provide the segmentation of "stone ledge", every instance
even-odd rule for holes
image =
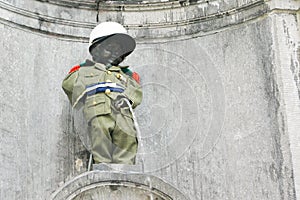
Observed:
[[[142,165],[133,165],[115,164],[106,164],[102,163],[100,164],[94,164],[93,166],[93,170],[96,171],[105,171],[114,172],[118,172],[123,173],[121,172],[130,173],[143,173],[143,169]]]
[[[75,177],[60,188],[51,196],[51,200],[83,200],[92,198],[93,199],[111,199],[113,194],[115,200],[121,199],[125,199],[129,198],[133,200],[153,199],[164,200],[189,200],[183,194],[174,187],[168,183],[157,177],[148,174],[134,173],[122,173],[114,171],[100,171],[95,171],[87,172]]]

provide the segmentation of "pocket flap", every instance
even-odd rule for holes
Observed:
[[[86,102],[85,101],[87,107],[93,106],[103,103],[107,102],[106,101],[105,96],[93,95],[89,97],[87,97]]]
[[[111,103],[109,98],[103,95],[106,95],[104,94],[101,93],[87,97],[85,104],[84,112],[87,122],[88,122],[93,119],[93,118],[101,115],[110,114],[111,112]]]

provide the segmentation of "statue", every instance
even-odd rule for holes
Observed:
[[[63,81],[62,86],[73,108],[76,109],[83,108],[84,116],[87,122],[91,144],[91,151],[93,158],[95,164],[102,163],[113,163],[134,165],[138,146],[137,131],[134,123],[132,110],[140,104],[142,100],[142,91],[140,83],[140,77],[136,72],[132,72],[127,66],[118,66],[135,48],[136,44],[134,39],[130,36],[122,25],[115,22],[104,22],[96,26],[90,34],[89,51],[93,60],[87,60],[83,63],[73,67]]]

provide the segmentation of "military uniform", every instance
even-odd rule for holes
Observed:
[[[122,68],[118,66],[113,66],[106,70],[105,65],[87,60],[86,62],[78,66],[73,67],[63,81],[62,86],[74,109],[83,107],[84,114],[89,126],[89,130],[92,146],[91,150],[96,163],[111,163],[134,164],[138,145],[135,127],[129,107],[124,105],[120,107],[116,106],[120,97],[125,97],[131,102],[133,109],[142,102],[142,92],[138,77],[136,73],[132,73],[128,68]]]

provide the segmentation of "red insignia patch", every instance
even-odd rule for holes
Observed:
[[[75,65],[77,66],[72,67],[69,72],[69,74],[74,72],[80,69],[80,65]]]
[[[132,78],[138,83],[140,84],[140,77],[138,73],[134,72],[132,74]]]

